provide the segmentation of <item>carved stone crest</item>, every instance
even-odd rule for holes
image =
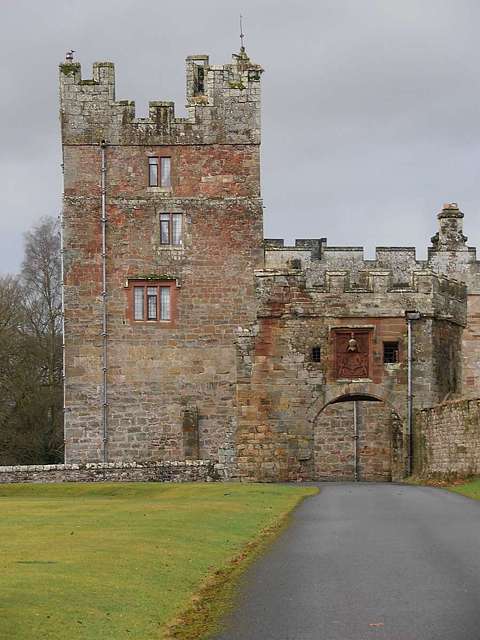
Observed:
[[[337,379],[348,379],[369,378],[369,332],[364,330],[352,330],[350,331],[335,331],[335,371]]]

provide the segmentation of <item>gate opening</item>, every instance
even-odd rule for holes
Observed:
[[[319,480],[374,481],[389,481],[401,479],[405,474],[405,453],[403,443],[403,432],[401,419],[393,408],[381,399],[365,394],[340,396],[325,406],[317,418],[314,436],[314,456],[315,476]]]

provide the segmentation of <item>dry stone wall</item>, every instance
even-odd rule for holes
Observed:
[[[161,462],[155,463],[99,463],[13,466],[0,466],[0,483],[45,483],[113,481],[126,482],[178,482],[211,481],[225,479],[225,466],[206,460],[192,461]]]
[[[416,412],[415,419],[415,442],[414,469],[416,474],[426,477],[433,476],[448,477],[476,475],[480,475],[480,399],[449,401],[437,406]]]

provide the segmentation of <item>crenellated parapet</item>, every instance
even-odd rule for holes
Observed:
[[[328,246],[326,238],[306,240],[296,240],[294,246],[286,246],[282,239],[264,239],[265,270],[302,270],[311,286],[324,286],[327,272],[348,271],[350,284],[357,287],[369,287],[365,279],[366,272],[379,271],[390,272],[390,288],[402,288],[410,286],[414,273],[426,269],[455,280],[467,283],[470,294],[480,294],[480,263],[477,259],[476,249],[466,245],[467,238],[463,233],[463,214],[456,203],[446,203],[438,215],[439,230],[432,238],[432,245],[428,250],[427,260],[417,260],[415,247],[381,246],[376,248],[374,260],[366,259],[363,246]]]
[[[176,117],[174,103],[167,101],[150,101],[147,118],[137,118],[135,112],[135,102],[127,100],[116,100],[115,89],[115,70],[112,62],[95,62],[91,79],[82,79],[80,63],[70,61],[60,64],[60,88],[62,136],[65,144],[97,144],[103,139],[112,144],[167,145],[184,144],[260,144],[260,83],[262,68],[251,61],[243,49],[239,54],[234,54],[231,63],[223,65],[211,65],[208,56],[189,56],[186,61],[186,93],[188,118]]]
[[[277,316],[287,315],[304,316],[343,315],[381,317],[403,317],[407,309],[416,309],[424,316],[447,320],[461,326],[466,325],[466,312],[467,286],[462,282],[445,277],[426,269],[412,272],[410,280],[399,286],[395,282],[392,271],[376,269],[365,270],[361,273],[360,284],[349,270],[326,270],[322,285],[311,286],[305,274],[301,270],[257,270],[257,288],[261,302],[261,315],[267,315],[273,312]]]

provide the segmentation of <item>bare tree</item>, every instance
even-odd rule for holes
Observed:
[[[47,415],[43,430],[43,455],[48,459],[57,458],[62,447],[62,364],[61,341],[61,276],[60,231],[58,220],[51,217],[44,217],[33,228],[25,234],[25,254],[21,274],[24,291],[25,311],[29,332],[34,340],[37,352],[39,381],[43,410],[47,409]]]
[[[25,253],[20,278],[0,278],[0,462],[12,464],[19,463],[48,463],[61,461],[63,454],[62,411],[61,297],[60,244],[58,223],[52,218],[42,218],[34,228],[25,234]]]

